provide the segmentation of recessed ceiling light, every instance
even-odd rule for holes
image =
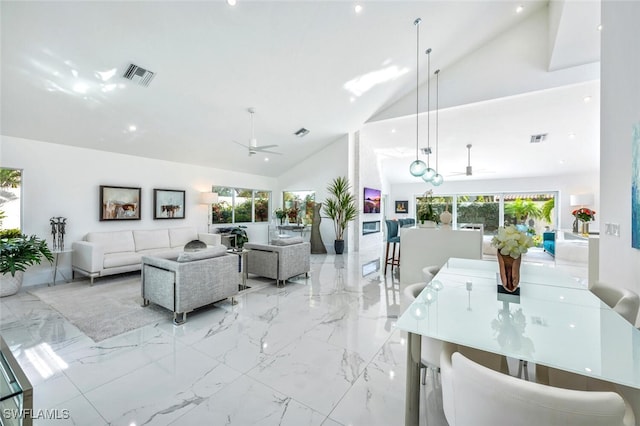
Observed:
[[[135,132],[137,130],[137,126],[135,125],[130,125],[129,124],[128,129],[131,132]]]
[[[516,9],[516,13],[518,13],[518,14],[523,12],[524,10],[524,6],[522,5],[518,5]]]
[[[86,93],[88,89],[88,85],[84,83],[78,83],[73,86],[73,91],[78,92],[76,93],[84,94]]]
[[[268,162],[269,160],[268,156],[267,158],[266,156],[264,159],[265,162]]]
[[[574,139],[576,136],[576,134],[572,132],[571,131],[568,135],[568,136],[570,139]]]
[[[562,160],[558,160],[559,165],[560,164],[564,164],[565,163],[564,160],[560,159]]]
[[[591,101],[592,97],[590,96],[585,96],[583,99],[584,103],[589,103]]]
[[[237,4],[237,0],[226,0],[227,4],[230,6],[235,6]]]
[[[353,97],[350,97],[350,101],[351,103],[355,102],[355,97],[351,96]]]
[[[391,129],[391,133],[396,133],[396,129],[394,128],[395,129]]]
[[[362,5],[358,4],[356,4],[354,8],[355,12],[359,14],[360,13],[361,13],[363,9]]]
[[[602,24],[601,24],[597,26],[597,30],[600,31],[602,31]]]

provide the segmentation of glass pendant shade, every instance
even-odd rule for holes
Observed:
[[[423,176],[427,168],[426,164],[422,161],[417,159],[418,160],[413,161],[410,166],[410,172],[413,176],[418,177]]]
[[[433,179],[436,174],[436,171],[433,169],[429,167],[430,168],[427,168],[422,176],[422,179],[426,182],[432,182]]]
[[[435,186],[440,186],[443,182],[444,180],[442,175],[438,173],[432,178],[431,183]]]

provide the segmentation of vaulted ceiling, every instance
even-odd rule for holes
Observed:
[[[496,177],[517,173],[545,174],[560,166],[549,159],[571,163],[566,172],[597,169],[598,117],[599,4],[594,1],[381,1],[361,2],[362,12],[356,12],[352,1],[239,1],[233,8],[224,1],[195,2],[185,1],[130,2],[98,1],[1,2],[1,134],[11,136],[265,175],[273,177],[347,133],[361,130],[364,141],[379,154],[391,181],[410,181],[409,175],[390,171],[407,168],[415,149],[416,29],[412,21],[421,16],[420,48],[432,48],[431,71],[441,67],[440,160],[445,176],[464,170],[467,159],[465,145],[471,142],[474,170],[484,170]],[[248,156],[248,150],[232,141],[248,144],[252,134],[248,107],[255,107],[255,135],[258,146],[275,144],[282,155],[262,154]],[[121,77],[131,62],[156,74],[147,88]],[[494,156],[509,149],[528,159],[527,170],[520,164],[499,171]],[[534,152],[512,144],[539,132],[548,132],[551,143]],[[420,54],[420,93],[425,93],[427,57]],[[311,132],[301,139],[293,134],[302,126]],[[426,101],[419,106],[424,127]],[[590,106],[582,101],[587,94],[593,97]],[[499,54],[506,49],[523,54]]]

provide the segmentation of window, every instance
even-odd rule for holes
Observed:
[[[438,216],[447,209],[450,213],[452,211],[452,207],[454,198],[453,196],[432,196],[430,201],[431,205],[434,215]],[[428,202],[429,197],[421,196],[416,198],[416,204],[415,202],[416,210],[416,220],[420,220],[420,215],[418,211],[423,204]]]
[[[218,202],[212,205],[212,224],[264,222],[268,222],[269,218],[269,210],[271,196],[271,192],[242,188],[220,187],[213,187],[212,191],[218,194]]]
[[[483,224],[484,234],[491,235],[498,229],[500,221],[500,212],[499,197],[495,195],[458,195],[456,206],[457,207],[455,216],[457,225],[468,224]]]
[[[22,170],[18,169],[4,168],[0,168],[0,229],[22,229],[21,223],[22,219],[21,211],[22,205],[21,199],[22,197]]]
[[[313,207],[315,203],[315,191],[285,191],[283,194],[283,207],[286,212],[290,223],[294,223],[311,224],[313,219]]]

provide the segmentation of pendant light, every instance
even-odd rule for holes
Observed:
[[[428,68],[427,91],[427,151],[431,154],[430,141],[430,55],[432,50],[429,47],[426,52],[428,59]],[[436,174],[436,170],[432,169],[430,166],[430,155],[427,158],[427,168],[422,176],[423,180],[428,183],[432,182],[433,179]]]
[[[419,110],[419,26],[422,21],[421,18],[417,18],[414,22],[416,29],[416,160],[411,163],[410,168],[410,172],[413,176],[418,177],[423,176],[428,166],[423,161],[418,159],[419,146],[418,148],[419,140],[419,122],[418,118]]]
[[[439,69],[434,72],[436,79],[436,117],[435,132],[436,140],[435,147],[436,163],[435,167],[436,173],[431,182],[435,186],[439,186],[443,183],[444,179],[442,175],[439,172],[438,157],[439,159],[439,129],[438,124],[439,102],[439,75],[440,71]]]

